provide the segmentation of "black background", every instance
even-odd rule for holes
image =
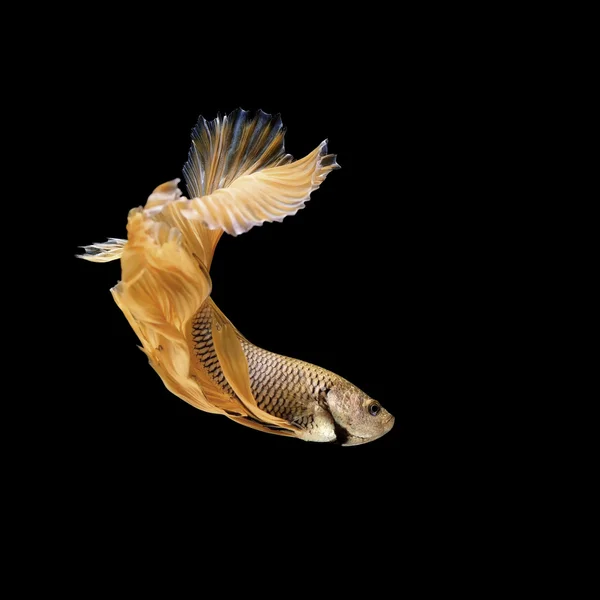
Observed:
[[[418,514],[416,526],[452,491],[461,460],[462,441],[455,425],[465,411],[462,350],[460,310],[470,303],[461,290],[461,255],[465,250],[455,225],[463,216],[454,167],[461,143],[450,107],[451,85],[442,73],[437,78],[408,63],[386,62],[384,70],[341,57],[339,73],[314,78],[293,68],[275,74],[247,71],[242,78],[177,73],[174,63],[158,61],[139,72],[135,60],[105,67],[102,60],[78,74],[72,94],[65,94],[60,114],[70,189],[61,203],[61,253],[69,295],[60,294],[60,343],[68,358],[65,390],[57,413],[64,417],[64,430],[54,442],[61,450],[61,470],[71,478],[81,501],[98,500],[104,514],[135,514],[137,504],[151,502],[154,511],[189,511],[218,516],[257,511],[272,525],[285,523],[292,531],[325,518],[332,529],[340,528],[335,512],[343,505],[368,533],[382,526],[399,535],[408,514]],[[192,129],[200,113],[210,119],[239,107],[281,114],[286,130],[286,150],[299,159],[326,138],[342,169],[331,174],[302,211],[278,224],[266,224],[236,238],[222,237],[211,269],[214,301],[250,341],[269,350],[308,361],[338,373],[381,402],[397,419],[392,431],[377,441],[354,448],[312,443],[260,433],[195,409],[168,392],[136,346],[139,342],[108,292],[121,276],[119,262],[97,265],[75,259],[79,246],[124,235],[128,209],[143,204],[156,185],[182,175]]]
[[[5,486],[24,514],[5,512],[25,552],[27,571],[19,583],[44,580],[30,556],[38,548],[49,578],[95,590],[103,585],[122,590],[119,574],[130,575],[134,587],[167,576],[169,591],[188,572],[199,592],[215,595],[236,581],[249,590],[379,596],[405,592],[408,579],[419,587],[475,585],[474,575],[493,564],[488,551],[510,519],[510,507],[521,507],[522,491],[504,484],[511,468],[489,457],[505,453],[516,435],[505,423],[518,420],[522,394],[508,389],[521,336],[510,328],[511,309],[518,311],[523,294],[497,276],[488,245],[504,259],[518,237],[513,228],[531,191],[504,180],[516,169],[526,169],[534,149],[523,134],[539,106],[530,105],[515,125],[526,92],[507,67],[497,68],[514,44],[509,28],[486,42],[497,18],[431,6],[386,11],[376,6],[282,6],[270,13],[264,6],[197,6],[197,12],[161,6],[115,12],[101,5],[63,12],[52,4],[45,15],[39,7],[20,23],[27,30],[5,58],[17,81],[7,81],[5,97],[22,106],[4,112],[4,126],[16,125],[18,142],[4,148],[25,173],[5,178],[20,189],[5,192],[5,229],[16,236],[17,273],[5,282],[7,302],[21,305],[31,326],[20,352],[11,347],[21,321],[7,311],[5,347],[16,360],[5,362],[6,410],[16,407],[19,415],[5,420],[7,464],[18,476]],[[355,383],[397,417],[394,429],[375,443],[346,448],[271,436],[196,410],[169,393],[137,347],[138,341],[108,292],[120,277],[119,263],[96,265],[74,258],[79,246],[125,235],[126,214],[162,182],[181,176],[191,130],[200,113],[208,119],[239,107],[283,114],[287,151],[301,158],[326,137],[340,164],[298,215],[219,242],[212,270],[215,301],[243,334],[258,345],[329,368]],[[513,548],[486,586],[507,580]],[[162,565],[175,554],[176,576]],[[524,81],[536,71],[537,60],[525,68]],[[330,23],[322,21],[326,7],[335,11]],[[148,559],[137,572],[132,565],[141,556]],[[503,328],[511,339],[501,346]],[[301,11],[311,22],[299,25]]]
[[[554,292],[530,297],[540,271],[556,262],[535,235],[546,230],[561,253],[565,228],[544,225],[548,199],[563,191],[539,192],[540,181],[556,182],[562,169],[539,148],[556,154],[558,68],[547,44],[528,32],[542,21],[509,11],[490,13],[451,6],[301,5],[200,5],[192,6],[40,7],[8,20],[3,118],[4,150],[4,439],[3,486],[9,550],[20,586],[77,587],[79,598],[105,587],[111,592],[151,585],[154,595],[178,598],[177,583],[190,575],[195,594],[232,596],[238,583],[244,592],[379,597],[440,588],[446,593],[514,586],[540,554],[532,541],[556,535],[546,511],[554,490],[544,487],[542,498],[528,493],[548,460],[548,444],[535,435],[544,428],[560,439],[563,431],[523,417],[523,407],[548,403],[535,369],[539,342],[554,336],[553,317],[544,316]],[[219,242],[211,273],[216,302],[246,337],[257,345],[332,369],[378,400],[397,418],[394,429],[378,441],[348,448],[270,436],[195,409],[168,392],[136,346],[139,342],[108,292],[120,277],[119,263],[98,265],[75,259],[79,246],[124,235],[128,210],[143,204],[155,186],[181,175],[197,115],[210,119],[239,107],[281,114],[287,130],[286,149],[299,159],[326,138],[343,169],[332,173],[299,214]],[[558,368],[544,380],[554,383],[564,369]],[[529,458],[519,439],[535,450]],[[550,85],[538,83],[546,70]]]

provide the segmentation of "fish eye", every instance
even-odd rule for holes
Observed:
[[[381,409],[381,405],[377,402],[374,402],[369,405],[369,413],[373,416],[374,416],[378,415]]]

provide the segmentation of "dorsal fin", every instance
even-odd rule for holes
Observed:
[[[249,112],[240,108],[223,117],[219,115],[211,122],[200,116],[192,132],[192,142],[187,161],[183,169],[189,198],[201,197],[207,195],[220,188],[224,188],[237,178],[265,168],[289,163],[293,157],[285,152],[284,141],[285,132],[280,115],[271,116],[260,109],[253,118]]]

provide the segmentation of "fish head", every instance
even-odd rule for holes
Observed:
[[[380,438],[392,429],[395,419],[378,401],[370,397],[355,386],[344,381],[330,388],[327,395],[327,402],[328,408],[335,422],[335,429],[338,443],[344,446],[349,446],[363,444]]]

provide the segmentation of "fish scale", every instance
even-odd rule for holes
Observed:
[[[336,375],[315,365],[302,361],[273,353],[258,347],[241,338],[241,343],[247,362],[252,393],[260,409],[270,414],[287,420],[303,427],[309,427],[313,420],[312,414],[314,403],[322,405],[325,401],[327,390],[335,383]],[[235,393],[225,378],[219,363],[212,338],[212,308],[207,304],[193,317],[192,334],[196,356],[206,371],[225,393],[235,397]]]

